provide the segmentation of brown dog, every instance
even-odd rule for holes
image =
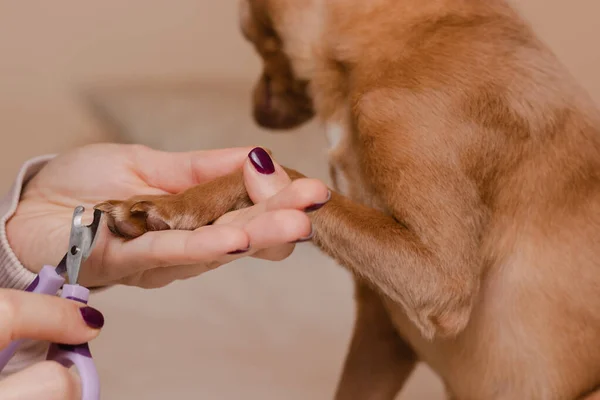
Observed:
[[[443,378],[451,398],[466,400],[568,400],[590,396],[600,382],[600,117],[594,105],[530,28],[504,0],[242,0],[241,29],[264,59],[264,73],[255,91],[255,120],[267,128],[293,128],[316,114],[324,123],[331,142],[331,165],[336,190],[328,204],[313,214],[314,243],[356,275],[357,318],[354,335],[336,396],[340,399],[394,399],[418,361],[425,362]],[[114,225],[134,228],[120,234],[134,237],[149,229],[190,229],[208,223],[227,211],[249,204],[239,173],[173,196],[115,201],[98,206],[112,215]]]

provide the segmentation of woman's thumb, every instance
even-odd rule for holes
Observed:
[[[248,155],[248,159],[244,165],[244,182],[248,193],[251,200],[256,203],[266,200],[274,195],[290,184],[291,180],[282,167],[276,163],[265,149],[257,147],[250,151]]]

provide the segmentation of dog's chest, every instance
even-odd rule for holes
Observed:
[[[349,132],[346,125],[338,121],[328,121],[325,126],[325,132],[329,148],[328,157],[329,155],[330,175],[335,189],[343,195],[350,196],[352,191],[350,186],[352,172],[349,167],[348,159],[352,156],[349,141]]]
[[[386,209],[383,203],[372,189],[372,185],[364,170],[364,166],[360,160],[364,159],[361,154],[361,148],[357,144],[354,134],[347,122],[347,118],[341,118],[329,121],[325,125],[325,132],[329,146],[329,162],[330,176],[336,191],[354,201],[382,211]]]

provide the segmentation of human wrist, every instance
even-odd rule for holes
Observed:
[[[23,164],[15,179],[11,188],[0,201],[0,287],[8,288],[23,289],[34,279],[35,274],[25,267],[14,252],[9,240],[7,233],[7,225],[15,213],[19,204],[23,190],[26,185],[55,155],[46,155],[33,158]]]

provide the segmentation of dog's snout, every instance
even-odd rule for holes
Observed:
[[[313,116],[311,100],[307,97],[306,93],[297,89],[298,86],[296,81],[275,77],[265,71],[256,85],[254,92],[253,116],[256,123],[264,128],[282,130],[295,128],[308,120]]]

